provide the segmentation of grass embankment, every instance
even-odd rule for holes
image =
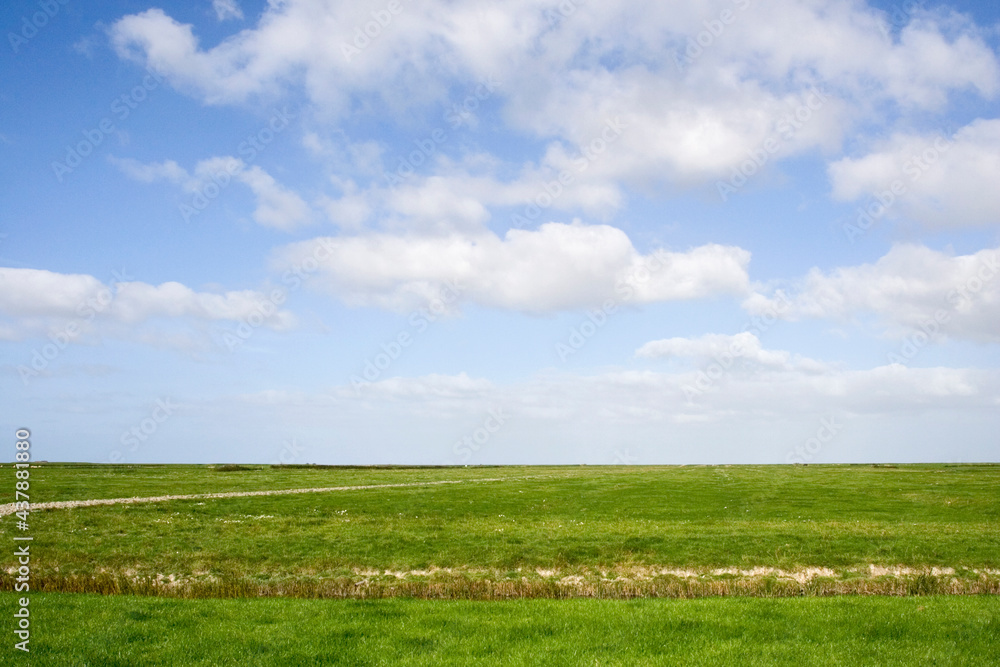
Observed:
[[[62,594],[33,594],[31,656],[20,656],[17,664],[128,666],[171,664],[191,666],[350,665],[781,665],[981,665],[996,664],[1000,650],[1000,598],[985,596],[901,598],[857,597],[781,599],[633,600],[526,600],[502,602],[432,601],[396,599],[379,601],[262,599],[220,600],[183,600]],[[12,594],[0,594],[4,608],[12,608]]]
[[[604,597],[734,595],[788,596],[846,593],[919,594],[1000,592],[1000,466],[750,466],[391,469],[277,469],[217,470],[201,466],[98,467],[53,465],[31,470],[33,501],[470,479],[463,484],[49,510],[32,513],[33,585],[37,590],[219,597],[273,595],[287,596],[481,598],[598,596]],[[0,579],[4,591],[13,587],[10,571]],[[501,482],[470,481],[497,477],[510,478]],[[12,531],[9,519],[0,533]]]

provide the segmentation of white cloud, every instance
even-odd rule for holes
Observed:
[[[921,12],[893,38],[886,38],[882,13],[854,1],[745,3],[710,0],[652,8],[646,3],[572,3],[573,12],[554,22],[559,6],[540,0],[524,0],[498,8],[477,1],[406,4],[353,56],[343,51],[372,19],[370,8],[356,3],[294,0],[270,5],[254,28],[238,32],[213,48],[201,48],[190,25],[182,25],[158,9],[124,17],[111,27],[112,40],[120,55],[154,66],[174,83],[211,103],[244,102],[251,97],[301,85],[313,101],[333,116],[357,109],[357,100],[387,116],[444,99],[452,89],[492,76],[499,77],[506,121],[513,127],[573,146],[585,146],[598,137],[605,119],[621,115],[631,130],[593,169],[606,178],[644,185],[664,182],[685,185],[724,177],[772,137],[781,141],[780,157],[815,148],[834,150],[851,127],[883,115],[887,103],[905,111],[943,108],[952,92],[969,90],[990,98],[1000,89],[1000,66],[976,27],[959,16]],[[814,86],[828,93],[829,99],[793,132],[783,131],[783,120],[800,106]],[[723,9],[733,12],[733,20],[709,33],[705,24],[715,22]],[[708,42],[690,59],[688,50],[703,33]]]
[[[764,164],[813,148],[836,149],[844,130],[846,107],[831,91],[826,94],[810,87],[778,94],[756,81],[747,81],[691,85],[670,73],[631,69],[619,72],[581,75],[552,83],[553,93],[528,100],[511,114],[514,122],[544,136],[557,135],[586,155],[590,146],[600,146],[605,118],[621,117],[624,128],[620,138],[592,161],[591,176],[646,187],[667,183],[686,187],[729,177],[738,166],[764,151]],[[809,115],[805,123],[794,119],[798,110]]]
[[[931,227],[941,228],[993,224],[1000,224],[1000,175],[1000,119],[978,119],[949,137],[896,134],[876,151],[859,158],[844,158],[830,164],[829,173],[835,198],[846,201],[867,200],[862,208],[876,221],[884,215],[909,218]],[[861,230],[874,223],[865,218]]]
[[[298,0],[269,6],[256,28],[240,32],[214,48],[201,50],[190,25],[181,25],[158,9],[122,18],[112,28],[112,38],[121,55],[145,58],[177,80],[190,82],[214,99],[238,100],[301,68],[308,86],[317,87],[325,76],[329,88],[340,87],[342,96],[364,86],[368,72],[382,70],[389,81],[405,68],[411,73],[428,72],[422,65],[434,58],[443,72],[473,78],[516,71],[539,76],[524,76],[522,95],[547,92],[537,87],[540,77],[556,83],[558,70],[572,74],[567,86],[579,88],[596,84],[610,68],[601,58],[618,53],[618,71],[632,67],[670,79],[695,83],[708,72],[719,69],[714,81],[731,81],[737,76],[776,80],[811,70],[824,79],[880,86],[890,95],[911,104],[937,103],[945,90],[969,86],[992,95],[999,85],[996,59],[974,29],[957,18],[922,13],[902,30],[897,41],[885,39],[881,14],[856,2],[807,3],[791,0],[752,6],[748,3],[691,2],[684,7],[653,7],[637,2],[575,6],[573,13],[555,26],[549,19],[559,8],[541,0],[512,3],[500,10],[475,0],[463,3],[431,2],[416,8],[405,5],[354,59],[346,57],[342,46],[354,44],[355,30],[373,20],[370,9],[347,2]],[[689,62],[684,50],[724,8],[734,12],[736,18]],[[564,98],[562,89],[550,91],[552,99]],[[674,67],[677,57],[683,61],[684,72]]]
[[[998,342],[1000,337],[1000,249],[985,249],[969,255],[956,256],[920,245],[895,245],[888,253],[873,264],[839,268],[828,273],[813,269],[786,294],[790,303],[779,307],[775,299],[758,293],[748,298],[743,305],[751,312],[776,312],[788,319],[810,318],[851,319],[870,314],[877,316],[889,335],[900,336],[920,330],[933,329],[946,337]]]
[[[757,336],[749,332],[742,332],[734,335],[716,334],[707,334],[697,338],[676,337],[647,342],[635,352],[637,357],[654,359],[661,358],[681,358],[692,359],[699,363],[719,361],[729,368],[737,359],[743,362],[750,362],[767,368],[787,370],[795,369],[813,372],[825,371],[827,366],[823,363],[781,350],[765,350]],[[740,368],[744,370],[748,364],[744,363]]]
[[[490,216],[478,193],[462,187],[456,179],[448,179],[440,177],[430,177],[419,183],[408,184],[386,193],[386,207],[391,214],[402,216],[408,221],[407,226],[431,230],[476,230],[481,229]]]
[[[157,163],[143,163],[131,158],[118,158],[114,156],[109,156],[109,160],[125,174],[134,180],[145,183],[152,183],[158,181],[165,181],[180,184],[187,184],[191,179],[191,175],[172,159]]]
[[[798,412],[820,413],[834,409],[860,413],[875,413],[928,405],[937,400],[967,401],[974,396],[976,404],[996,398],[995,387],[981,396],[988,374],[977,371],[950,368],[914,369],[896,365],[863,370],[844,370],[828,368],[823,373],[814,368],[769,368],[763,365],[754,372],[728,374],[694,399],[687,388],[696,384],[698,371],[680,373],[620,372],[576,380],[595,395],[589,409],[599,409],[596,404],[603,399],[605,406],[627,416],[628,407],[642,407],[646,413],[668,420],[683,416],[699,416],[712,420],[728,420],[755,415],[769,415],[787,418]]]
[[[59,332],[72,339],[79,336],[108,334],[127,337],[157,337],[156,327],[141,331],[132,328],[161,319],[209,322],[240,322],[263,316],[260,326],[283,331],[293,326],[296,321],[290,312],[276,308],[264,293],[251,290],[220,292],[197,292],[177,282],[168,282],[158,285],[129,281],[106,285],[93,276],[82,274],[65,274],[36,269],[0,268],[0,322],[3,339],[16,340]]]
[[[222,21],[232,19],[243,19],[244,17],[242,10],[236,0],[212,0],[212,6],[216,14],[218,20]]]
[[[395,377],[362,385],[365,398],[369,400],[376,398],[386,400],[407,400],[420,401],[480,398],[488,395],[495,390],[495,385],[488,380],[481,378],[471,378],[465,372],[454,375],[432,374],[414,378]],[[342,388],[338,393],[342,398],[357,393],[357,389]]]
[[[697,381],[698,371],[670,372],[619,370],[593,375],[541,374],[516,384],[497,384],[465,374],[400,377],[363,384],[359,390],[344,385],[316,395],[267,393],[247,400],[300,407],[309,406],[322,411],[349,414],[358,410],[426,415],[449,419],[484,413],[492,406],[501,406],[518,422],[548,423],[575,429],[585,425],[615,426],[696,423],[745,423],[749,419],[767,419],[782,422],[795,421],[803,416],[836,413],[848,415],[882,415],[918,414],[929,409],[982,408],[1000,404],[1000,379],[996,372],[957,368],[912,368],[896,364],[861,370],[848,370],[823,364],[818,368],[770,367],[762,365],[744,372],[728,373],[699,392],[690,391]]]
[[[267,299],[263,293],[251,290],[231,291],[220,294],[197,292],[177,282],[169,282],[156,286],[138,282],[118,284],[116,297],[109,312],[112,317],[126,323],[141,322],[157,317],[189,317],[205,320],[225,320],[238,322],[257,312]],[[289,327],[293,321],[291,314],[285,311],[280,311],[266,321],[268,326],[275,329],[284,329]]]
[[[879,28],[878,15],[858,3],[836,2],[817,3],[791,2],[754,3],[744,11],[735,11],[734,4],[704,2],[678,12],[674,6],[657,8],[622,6],[621,14],[631,15],[627,34],[605,29],[611,21],[580,25],[576,17],[565,25],[572,38],[556,32],[541,42],[555,41],[560,59],[524,69],[532,82],[532,95],[514,95],[508,107],[514,123],[544,136],[556,134],[580,146],[592,139],[602,117],[620,112],[630,127],[621,144],[597,165],[610,178],[644,185],[664,180],[681,185],[727,177],[770,139],[777,147],[770,162],[811,149],[836,150],[849,129],[857,123],[877,120],[888,103],[903,108],[941,108],[952,91],[970,89],[991,98],[1000,86],[1000,69],[994,54],[972,27],[957,21],[918,20],[905,27],[898,42],[888,41]],[[571,64],[563,57],[600,25],[601,39],[590,58]],[[715,37],[705,26],[727,8],[736,12],[735,21]],[[598,67],[601,55],[613,53],[618,67]],[[820,103],[808,96],[814,86],[825,95]],[[708,45],[699,49],[693,39],[707,37]],[[574,45],[557,45],[560,39],[575,39]],[[688,59],[685,51],[693,45],[696,58]],[[793,115],[801,110],[806,120],[798,123]]]
[[[204,196],[207,186],[221,190],[234,180],[245,184],[255,196],[256,201],[252,217],[260,225],[286,231],[290,231],[311,221],[311,210],[298,194],[279,183],[259,165],[247,166],[242,160],[229,156],[218,156],[199,161],[191,174],[172,160],[156,163],[142,163],[130,158],[118,158],[111,156],[110,160],[128,176],[141,182],[149,183],[162,180],[179,185],[189,194]]]
[[[372,305],[401,310],[421,306],[438,297],[444,287],[457,292],[457,301],[535,313],[598,306],[608,299],[638,303],[744,294],[748,291],[747,266],[751,255],[740,248],[710,244],[682,252],[659,251],[643,257],[632,245],[625,233],[613,226],[548,223],[533,231],[511,229],[501,238],[490,232],[430,236],[377,234],[317,239],[286,246],[277,253],[273,265],[280,271],[302,263],[309,257],[324,259],[311,282],[353,305]]]
[[[80,274],[63,274],[42,270],[15,268],[0,269],[0,312],[9,317],[46,317],[50,316],[73,317],[77,316],[77,309],[86,305],[86,301],[97,296],[105,286],[98,280],[92,276]]]
[[[996,407],[1000,405],[1000,376],[996,371],[959,368],[910,368],[894,365],[858,370],[830,368],[820,374],[760,367],[752,373],[731,374],[691,401],[683,389],[694,380],[695,372],[669,373],[622,369],[593,375],[543,372],[520,382],[498,384],[472,374],[399,377],[363,386],[359,392],[343,384],[324,391],[264,391],[208,402],[190,431],[213,434],[209,441],[235,448],[255,439],[247,436],[278,424],[310,447],[308,460],[360,463],[384,462],[536,464],[541,463],[783,463],[828,424],[820,452],[810,447],[807,460],[818,462],[990,460],[995,452]],[[492,414],[502,416],[505,422],[470,452],[462,443]],[[970,427],[958,441],[948,438],[959,422]]]
[[[334,183],[341,191],[341,197],[333,198],[324,195],[319,198],[318,205],[326,214],[329,220],[344,230],[353,231],[359,231],[372,216],[373,210],[371,191],[360,192],[353,180],[342,181],[335,178]]]
[[[257,200],[257,205],[253,215],[254,220],[264,226],[287,231],[296,228],[310,219],[310,208],[297,194],[278,183],[259,166],[254,165],[248,169],[241,170],[238,177],[251,189]]]
[[[560,144],[552,144],[540,164],[527,164],[516,174],[500,173],[502,167],[496,159],[484,154],[467,155],[460,163],[438,155],[429,175],[411,175],[400,177],[392,161],[388,161],[386,174],[362,190],[352,181],[333,178],[333,185],[343,192],[339,198],[325,197],[321,201],[331,221],[341,227],[358,229],[366,220],[375,219],[383,229],[428,233],[481,232],[492,217],[491,207],[513,208],[510,220],[512,226],[534,227],[553,211],[579,211],[605,219],[622,207],[625,198],[620,188],[596,174],[592,161],[578,153],[569,155]]]

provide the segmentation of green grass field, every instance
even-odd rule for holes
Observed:
[[[223,492],[398,484],[403,486],[231,498],[209,498],[36,510],[31,513],[33,653],[35,664],[470,664],[896,664],[987,664],[997,660],[1000,617],[1000,465],[395,468],[112,466],[53,464],[30,469],[32,503]],[[14,607],[12,558],[0,577],[5,605]],[[13,538],[14,516],[0,521],[4,540]]]
[[[218,666],[227,665],[508,665],[984,665],[997,664],[1000,653],[1000,597],[982,596],[786,598],[782,599],[736,598],[689,600],[523,600],[500,602],[438,601],[397,599],[376,601],[264,599],[190,600],[63,594],[34,594],[34,637],[31,656],[10,656],[7,664],[125,667],[148,665]],[[2,594],[5,609],[13,606],[12,595]]]
[[[460,468],[454,469],[274,469],[266,467],[229,471],[193,466],[90,467],[52,465],[33,470],[32,500],[60,500],[182,493],[453,481],[461,483],[269,496],[191,500],[36,511],[31,516],[36,548],[44,554],[33,576],[41,590],[200,596],[272,595],[374,597],[397,595],[448,597],[683,596],[723,593],[789,595],[847,592],[997,592],[1000,588],[1000,466],[832,466]],[[771,572],[746,577],[755,567],[794,573],[817,569],[806,582]],[[2,525],[5,536],[14,530],[10,520]]]

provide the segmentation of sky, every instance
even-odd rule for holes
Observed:
[[[999,461],[1000,437],[1000,6],[990,1],[868,3],[854,0],[687,0],[683,2],[327,0],[158,2],[4,2],[0,74],[0,378],[3,433],[30,428],[35,458],[53,461],[377,464],[661,464]]]

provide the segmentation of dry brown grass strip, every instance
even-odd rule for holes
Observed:
[[[134,595],[182,598],[223,598],[268,597],[364,599],[379,599],[397,597],[429,599],[497,600],[527,598],[601,598],[605,599],[735,597],[781,597],[863,595],[895,596],[1000,594],[1000,576],[985,574],[976,577],[924,574],[844,578],[817,578],[804,582],[767,576],[726,578],[664,576],[646,580],[583,579],[569,582],[546,578],[497,579],[456,576],[441,581],[431,578],[373,581],[354,577],[300,578],[274,582],[262,582],[251,579],[168,579],[109,573],[89,575],[65,575],[49,573],[32,578],[33,590],[48,592],[93,593],[108,595]],[[10,574],[0,574],[0,589],[12,591],[15,578]]]

